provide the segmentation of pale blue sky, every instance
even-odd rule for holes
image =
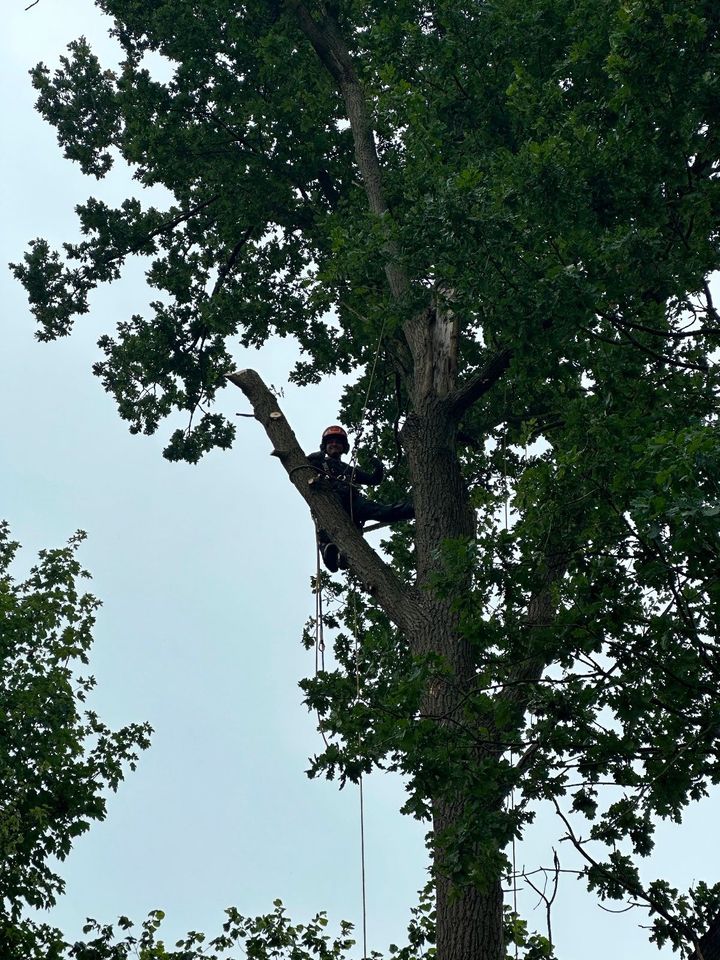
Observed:
[[[121,912],[138,919],[155,906],[166,909],[171,936],[190,928],[218,932],[223,908],[234,903],[242,913],[266,912],[279,896],[297,920],[325,908],[333,919],[359,920],[358,792],[305,778],[308,756],[321,748],[313,720],[302,705],[296,681],[313,669],[313,657],[299,645],[301,626],[314,607],[308,584],[315,562],[312,526],[304,505],[290,487],[257,423],[240,419],[237,443],[231,453],[213,453],[195,467],[167,463],[161,455],[164,438],[131,437],[91,370],[97,337],[134,312],[142,312],[148,298],[138,264],[123,281],[97,294],[73,337],[53,345],[36,344],[24,293],[3,265],[0,274],[3,310],[0,396],[0,511],[23,544],[22,567],[40,547],[60,545],[80,526],[90,534],[81,557],[94,576],[92,589],[103,601],[91,667],[98,680],[97,709],[110,724],[148,719],[156,729],[152,748],[109,803],[109,818],[80,840],[63,870],[69,888],[53,919],[73,934],[88,914],[107,922]],[[89,0],[44,0],[25,13],[26,2],[6,0],[0,55],[0,79],[5,95],[0,204],[3,225],[0,263],[20,258],[28,240],[41,234],[56,244],[75,235],[73,206],[91,194],[119,202],[133,187],[122,169],[98,185],[61,157],[53,133],[34,112],[27,69],[41,58],[52,67],[68,42],[85,33],[100,55],[113,61],[106,23]],[[424,829],[396,812],[403,792],[397,780],[373,775],[366,784],[369,938],[373,949],[401,940],[416,890],[425,883]],[[560,958],[649,960],[659,954],[637,927],[641,914],[612,917],[602,912],[574,880],[565,879],[553,917]],[[720,858],[716,800],[692,811],[682,829],[660,829],[659,855],[645,872],[682,886],[699,877],[714,883]],[[237,359],[286,391],[282,406],[306,449],[315,448],[321,428],[336,419],[339,381],[301,391],[285,383],[294,352],[286,341]],[[561,831],[544,815],[518,850],[519,863],[550,862],[549,848]],[[230,387],[219,402],[225,412],[247,409],[238,391]],[[530,920],[543,930],[541,909]],[[562,846],[564,866],[573,863]]]

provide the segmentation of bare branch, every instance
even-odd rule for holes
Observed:
[[[544,902],[545,906],[547,931],[547,938],[550,944],[553,944],[552,932],[551,913],[552,907],[557,895],[559,880],[559,876],[561,872],[569,872],[561,870],[557,852],[553,847],[553,867],[552,871],[542,867],[543,879],[543,886],[541,890],[530,878],[531,874],[539,871],[533,871],[529,873],[524,870],[520,875],[534,891],[539,897],[538,906],[540,902]],[[553,873],[553,888],[552,893],[549,897],[547,892],[548,873]]]
[[[593,869],[607,878],[614,884],[622,886],[628,894],[641,901],[649,908],[664,918],[669,925],[695,949],[699,957],[703,956],[701,946],[691,926],[673,914],[638,882],[631,885],[624,881],[622,877],[601,864],[590,855],[585,848],[585,842],[576,835],[567,817],[562,811],[556,798],[552,799],[557,814],[566,828],[566,837],[580,855]]]

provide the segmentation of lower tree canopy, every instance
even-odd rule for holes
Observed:
[[[16,583],[9,568],[19,545],[10,539],[7,524],[0,524],[0,740],[0,954],[9,960],[58,956],[59,942],[56,930],[27,919],[26,908],[48,909],[65,889],[56,865],[65,860],[75,839],[89,829],[91,823],[105,819],[107,789],[116,790],[127,767],[134,770],[139,751],[149,746],[150,725],[134,723],[113,732],[84,704],[95,684],[92,677],[78,674],[87,663],[98,600],[80,589],[85,576],[75,554],[84,534],[77,534],[66,548],[43,551],[26,580]]]
[[[95,286],[115,280],[133,254],[149,258],[147,281],[158,292],[149,317],[136,315],[101,336],[97,373],[133,432],[154,432],[171,412],[185,411],[189,425],[171,435],[165,456],[196,462],[209,448],[231,446],[235,428],[212,408],[238,348],[290,335],[302,350],[291,379],[310,386],[332,371],[355,375],[340,412],[392,466],[378,495],[391,500],[412,491],[417,521],[390,533],[383,557],[364,542],[328,488],[308,486],[308,465],[276,400],[252,370],[230,377],[247,395],[292,482],[350,560],[350,593],[337,618],[336,666],[302,684],[330,739],[312,771],[353,780],[374,767],[400,770],[409,784],[405,812],[429,821],[435,888],[435,933],[439,960],[500,960],[516,926],[504,932],[500,878],[508,868],[506,849],[544,803],[554,809],[591,890],[604,899],[628,899],[651,911],[653,940],[693,953],[718,902],[711,886],[680,894],[669,879],[641,882],[638,863],[651,852],[657,818],[676,820],[720,778],[719,664],[720,560],[719,321],[710,282],[719,265],[719,5],[707,0],[515,0],[380,3],[198,0],[96,0],[111,19],[123,60],[118,70],[105,69],[82,38],[54,70],[40,63],[33,72],[40,113],[55,126],[64,154],[99,179],[121,158],[140,187],[161,184],[175,197],[169,209],[154,209],[133,195],[116,209],[93,197],[77,209],[82,237],[57,252],[39,238],[13,270],[27,289],[41,341],[68,334]],[[361,639],[359,695],[349,626]],[[163,57],[169,79],[152,74],[150,54]],[[527,942],[528,958],[550,947]]]

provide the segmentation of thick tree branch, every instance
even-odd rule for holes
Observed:
[[[275,397],[255,371],[247,369],[227,374],[227,379],[241,389],[253,407],[255,417],[263,426],[273,446],[273,455],[279,459],[289,478],[308,505],[319,526],[325,529],[349,559],[352,571],[393,622],[404,632],[411,632],[416,623],[419,603],[414,590],[403,585],[394,572],[365,541],[340,504],[336,494],[309,463]]]
[[[313,18],[304,4],[295,0],[288,0],[288,7],[295,12],[300,28],[310,42],[323,65],[336,82],[344,100],[353,138],[356,159],[363,183],[371,212],[378,217],[389,217],[390,213],[383,189],[382,174],[366,100],[348,47],[336,21],[326,14],[319,22]],[[394,299],[402,299],[409,287],[407,275],[397,261],[397,252],[391,240],[387,246],[388,258],[384,269]]]
[[[384,190],[381,166],[376,147],[374,132],[365,96],[348,46],[335,19],[328,15],[316,20],[300,0],[288,0],[289,7],[294,10],[301,29],[312,45],[323,65],[335,81],[344,100],[353,138],[356,158],[371,212],[389,225],[391,214]],[[459,339],[459,323],[450,308],[441,309],[437,306],[417,311],[404,325],[403,332],[412,356],[414,373],[410,387],[414,393],[416,409],[425,400],[447,396],[454,387]],[[385,273],[393,299],[402,301],[409,291],[410,280],[400,262],[399,251],[387,229]],[[474,401],[473,390],[476,385],[458,398],[460,406],[466,395],[465,408]],[[493,385],[482,382],[479,395]],[[505,366],[494,377],[499,377],[509,362],[509,352]],[[459,408],[457,418],[463,414]]]
[[[512,359],[513,353],[511,348],[507,347],[499,350],[486,362],[484,366],[465,382],[458,387],[448,399],[451,414],[457,422],[471,406],[484,395],[497,383],[508,368]]]
[[[528,655],[518,662],[510,671],[502,691],[497,696],[497,700],[511,705],[516,716],[525,711],[532,692],[548,665],[548,655],[532,655],[532,642],[533,634],[537,629],[550,626],[556,617],[556,601],[554,595],[554,588],[564,575],[568,565],[569,549],[562,553],[547,555],[545,559],[545,567],[538,585],[529,601],[525,621]],[[530,746],[524,762],[530,761],[538,745]],[[498,741],[502,739],[503,729],[496,729],[494,736]],[[518,769],[522,771],[522,757]]]

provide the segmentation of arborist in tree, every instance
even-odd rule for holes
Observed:
[[[383,504],[370,500],[359,492],[359,485],[378,485],[382,480],[385,472],[381,460],[374,459],[372,472],[367,472],[342,460],[342,453],[349,453],[349,444],[346,432],[340,425],[331,425],[323,432],[319,451],[308,455],[308,461],[318,472],[329,479],[332,488],[338,496],[343,507],[360,531],[364,522],[372,520],[384,524],[413,519],[416,514],[412,502],[406,501],[393,504]],[[325,566],[332,572],[348,568],[348,561],[325,530],[318,529],[318,542]]]

